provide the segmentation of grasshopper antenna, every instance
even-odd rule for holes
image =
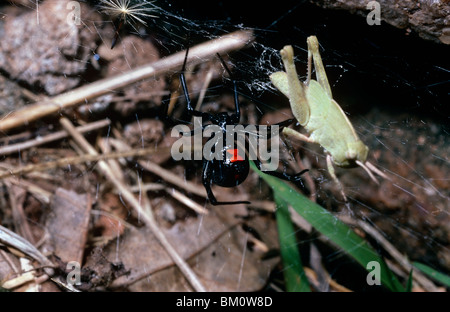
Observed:
[[[370,170],[370,171],[375,173],[381,177],[387,180],[391,181],[391,180],[386,174],[381,171],[376,167],[368,161],[366,161],[365,164]]]
[[[372,180],[378,185],[379,185],[379,183],[377,179],[375,177],[372,172],[365,164],[360,161],[359,162],[357,159],[356,164],[359,166],[364,169]]]

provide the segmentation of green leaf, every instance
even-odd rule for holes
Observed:
[[[412,285],[413,279],[413,270],[411,270],[409,274],[409,277],[406,284],[406,288],[405,291],[408,292],[412,292],[412,287],[413,283]]]
[[[290,217],[287,203],[275,194],[275,199],[277,206],[276,215],[280,244],[280,250],[284,268],[283,273],[287,292],[310,292],[310,287],[306,275],[303,269],[295,235],[295,230]]]
[[[417,262],[413,262],[413,266],[415,267],[435,280],[447,287],[450,287],[450,278],[449,276],[439,272],[432,268],[424,264]]]
[[[387,266],[383,260],[372,247],[349,227],[325,209],[304,196],[279,179],[261,172],[256,167],[252,161],[250,166],[270,185],[273,190],[275,195],[281,198],[307,221],[318,231],[327,237],[351,256],[363,267],[368,270],[373,267],[371,262],[377,262],[380,269],[380,282],[387,288],[392,291],[405,291],[405,289]]]

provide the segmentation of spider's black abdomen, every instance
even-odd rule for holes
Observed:
[[[247,177],[249,173],[249,163],[248,159],[244,159],[231,162],[213,160],[211,164],[212,178],[212,182],[217,185],[224,187],[233,187],[238,185],[242,183]]]

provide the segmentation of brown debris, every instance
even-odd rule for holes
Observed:
[[[15,110],[23,106],[25,102],[19,89],[16,84],[12,82],[8,79],[1,75],[0,76],[0,115],[2,115]]]
[[[0,20],[0,28],[3,34],[0,44],[0,67],[3,71],[8,72],[11,78],[25,82],[30,86],[42,87],[47,94],[54,95],[73,88],[79,84],[94,50],[98,36],[91,23],[96,20],[100,21],[99,15],[88,8],[85,4],[81,3],[81,16],[90,23],[81,23],[80,27],[67,21],[70,12],[67,8],[69,0],[45,1],[40,5],[38,17],[35,10],[17,10],[17,8],[4,12],[7,16],[4,22]]]
[[[89,227],[88,226],[90,218],[91,204],[90,199],[88,194],[84,194],[80,195],[72,191],[58,188],[54,195],[50,206],[51,212],[48,217],[45,225],[49,235],[49,243],[48,250],[51,251],[64,262],[68,262],[75,261],[81,264],[86,246],[87,235]]]
[[[150,42],[135,36],[127,36],[121,40],[121,47],[113,50],[106,44],[101,45],[98,50],[100,57],[109,61],[107,68],[104,75],[108,77],[118,75],[143,65],[152,63],[160,59],[158,50]],[[138,104],[141,102],[145,103],[145,108],[148,109],[153,106],[160,106],[162,95],[166,94],[166,84],[164,79],[158,78],[156,79],[149,79],[132,85],[127,87],[112,98],[111,102],[115,103],[115,109],[121,114],[125,116],[136,110]]]
[[[450,30],[448,17],[450,16],[450,2],[446,0],[426,1],[396,0],[385,0],[383,1],[376,1],[380,6],[381,20],[400,29],[406,29],[407,33],[412,30],[418,33],[421,38],[445,44],[450,44]],[[365,18],[370,11],[367,7],[369,1],[365,0],[348,0],[344,1],[322,0],[309,1],[317,5],[326,8],[341,9],[350,11],[351,13],[355,13]]]
[[[263,285],[266,275],[277,261],[276,259],[261,261],[262,251],[246,249],[246,245],[249,240],[246,233],[242,231],[238,221],[233,215],[239,211],[231,207],[227,210],[217,211],[217,215],[209,215],[202,218],[190,218],[184,221],[180,221],[172,227],[163,231],[183,258],[187,259],[201,279],[208,291],[255,291],[260,289]],[[151,232],[144,228],[140,229],[132,229],[128,230],[118,241],[112,241],[103,249],[106,259],[115,260],[117,244],[119,244],[121,252],[121,259],[125,268],[129,269],[130,273],[115,280],[110,287],[117,288],[126,288],[133,291],[190,291],[191,287],[185,283],[178,270],[175,270],[172,262]],[[259,230],[263,241],[272,249],[277,243],[277,237],[269,219],[263,217],[256,220],[253,225]],[[94,259],[88,258],[87,267],[98,267]],[[243,256],[244,257],[243,270],[241,268]]]

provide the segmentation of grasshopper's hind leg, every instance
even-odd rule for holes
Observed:
[[[335,172],[332,160],[331,155],[327,155],[326,162],[327,160],[327,168],[329,173],[333,180],[338,186],[339,188],[346,205],[348,204],[348,201],[346,196],[342,185],[336,175]]]
[[[288,137],[291,138],[295,138],[298,140],[310,143],[314,143],[316,142],[307,136],[297,131],[290,128],[285,127],[284,129],[283,127],[283,134]]]
[[[331,88],[328,81],[326,73],[319,50],[319,44],[316,36],[311,36],[307,38],[308,52],[308,84],[311,76],[311,57],[314,62],[314,66],[316,73],[316,78],[319,83],[326,92],[331,100],[332,96]]]
[[[336,175],[331,155],[328,154],[326,158],[327,164],[327,169],[330,175],[333,180],[338,186],[346,205],[348,204],[348,201],[346,196],[342,185]],[[295,138],[302,141],[312,143],[316,143],[312,139],[292,129],[288,128],[284,128],[282,133],[288,137]]]
[[[297,72],[295,67],[293,50],[292,46],[285,46],[280,52],[285,69],[285,72],[276,72],[270,75],[271,83],[286,96],[289,100],[292,111],[298,122],[303,126],[309,123],[310,115],[310,109],[306,95],[305,85],[298,78]]]

